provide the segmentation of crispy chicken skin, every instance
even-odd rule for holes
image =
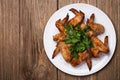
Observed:
[[[53,40],[57,42],[57,45],[53,53],[52,58],[53,58],[62,50],[61,47],[63,46],[60,46],[62,41],[64,41],[65,35],[66,37],[64,26],[63,26],[66,22],[67,24],[68,18],[69,20],[69,15],[67,14],[65,18],[62,20],[61,19],[57,20],[55,24],[58,29],[58,30],[61,32],[53,36]],[[63,54],[64,56],[64,53]],[[66,60],[67,60],[67,59],[66,58]]]
[[[92,36],[91,39],[93,43],[94,47],[97,47],[95,48],[99,49],[99,51],[106,53],[109,51],[108,47],[106,45],[105,46],[103,42],[96,37],[94,36]]]
[[[78,12],[76,9],[73,8],[69,10],[75,14],[75,18],[74,16],[73,18],[69,20],[68,24],[70,25],[70,24],[74,26],[75,26],[79,23],[83,22],[84,17],[84,13],[82,11]]]
[[[81,53],[78,53],[79,57],[78,59],[73,58],[71,61],[71,65],[74,66],[75,66],[79,65],[82,61],[86,60],[89,56],[89,54],[87,50]]]
[[[69,49],[69,45],[64,43],[65,42],[60,42],[60,50],[62,54],[62,55],[66,62],[69,62],[71,59],[71,53]]]
[[[65,18],[62,20],[61,19],[57,20],[55,24],[58,29],[58,30],[61,32],[53,36],[53,40],[57,42],[63,41],[66,35],[65,30],[63,24],[64,26],[65,22],[66,24],[69,18],[69,15],[67,14]]]
[[[52,58],[54,58],[59,52],[60,51],[65,61],[68,62],[71,60],[71,54],[69,49],[69,45],[64,43],[65,42],[59,42],[57,46],[56,47],[56,48],[53,53]]]
[[[105,36],[104,43],[105,46],[108,47],[108,36]]]
[[[60,52],[60,48],[59,43],[58,43],[53,53],[52,58],[52,59]]]
[[[53,36],[53,40],[57,42],[64,41],[64,39],[66,36],[67,35],[63,33],[59,33]]]
[[[67,14],[65,18],[62,20],[61,19],[57,20],[55,24],[58,29],[60,32],[64,32],[65,30],[63,24],[64,26],[65,22],[66,24],[69,18],[69,15]]]
[[[92,66],[92,62],[90,57],[86,59],[87,67],[88,65],[89,70],[91,70]]]
[[[91,48],[91,50],[93,57],[99,57],[99,49],[95,47],[93,48]]]
[[[80,28],[83,30],[85,28],[86,24],[82,23],[81,22]]]
[[[74,13],[76,16],[80,16],[84,14],[83,12],[80,12],[73,8],[71,8],[70,11]]]
[[[104,43],[96,37],[94,36],[92,36],[91,39],[93,43],[94,47],[92,48],[91,49],[92,53],[94,57],[99,57],[99,52],[109,53],[107,52],[109,52],[108,43],[108,36],[105,37],[104,42]]]
[[[95,33],[95,35],[98,35],[104,33],[105,30],[104,29],[103,25],[99,24],[94,22],[94,17],[95,17],[93,13],[90,17],[91,18],[87,20],[87,24]]]

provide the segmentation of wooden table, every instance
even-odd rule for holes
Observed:
[[[0,0],[0,80],[120,80],[120,54],[119,52],[120,44],[120,0]],[[62,72],[56,68],[52,64],[48,59],[45,53],[45,51],[43,45],[43,34],[45,26],[48,20],[53,13],[60,8],[66,5],[73,3],[82,3],[80,2],[90,4],[96,6],[102,10],[109,16],[113,23],[116,31],[117,37],[117,44],[115,53],[112,59],[108,65],[105,68],[98,72],[94,74],[88,76],[82,77],[78,77],[69,75]]]

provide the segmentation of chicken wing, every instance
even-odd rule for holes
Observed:
[[[53,40],[57,42],[57,43],[61,41],[64,41],[64,39],[66,36],[66,34],[65,34],[61,32],[62,33],[59,33],[53,36]]]
[[[90,17],[91,18],[87,20],[87,24],[95,33],[97,35],[104,33],[105,30],[104,29],[103,25],[99,24],[94,22],[94,17],[95,17],[93,13]]]
[[[60,47],[58,43],[56,47],[56,48],[53,53],[52,58],[53,59],[60,51]]]
[[[81,10],[79,13],[76,9],[73,8],[69,10],[71,11],[77,16],[73,17],[71,20],[70,19],[68,23],[70,26],[70,24],[74,26],[78,25],[77,24],[82,22],[84,18],[84,14]]]
[[[99,51],[106,53],[109,51],[108,47],[106,45],[105,46],[103,42],[96,37],[94,36],[92,36],[91,39],[95,48],[99,49]],[[105,42],[106,40],[108,38],[105,38]]]
[[[95,47],[94,47],[92,48],[91,49],[91,50],[93,57],[97,58],[98,56],[99,58],[99,49]]]
[[[108,47],[108,36],[105,36],[104,43],[104,45]]]
[[[69,45],[64,43],[65,42],[60,42],[60,50],[62,55],[65,60],[65,61],[69,62],[71,59],[71,53],[69,49]]]
[[[60,51],[65,61],[69,62],[71,59],[71,54],[69,49],[69,45],[64,43],[65,42],[59,42],[58,45],[57,45],[55,50],[54,50],[52,58],[54,58],[59,52]]]
[[[64,26],[65,22],[66,24],[69,18],[69,15],[67,14],[65,18],[62,20],[61,19],[57,20],[55,24],[58,29],[60,32],[64,32],[65,30],[63,24]]]
[[[74,66],[75,66],[79,65],[82,61],[86,60],[89,56],[89,54],[87,50],[81,53],[78,53],[79,57],[78,59],[73,58],[71,61],[71,65]]]
[[[77,16],[84,16],[84,14],[81,10],[80,12],[73,8],[71,8],[70,11],[72,12]]]
[[[87,58],[86,61],[87,65],[89,69],[90,71],[92,67],[92,63],[91,58]]]

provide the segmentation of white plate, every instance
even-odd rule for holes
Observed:
[[[111,59],[114,53],[116,44],[116,34],[114,28],[114,27],[111,21],[105,13],[99,9],[93,6],[86,4],[80,3],[76,3],[78,4],[71,4],[66,6],[62,8],[57,11],[52,15],[47,23],[46,28],[45,26],[44,36],[43,41],[44,39],[44,46],[47,56],[52,63],[60,70],[66,73],[73,75],[80,76],[89,75],[94,73],[100,70],[107,65],[107,64]],[[95,15],[95,22],[102,24],[105,28],[105,30],[104,34],[97,36],[103,41],[105,36],[108,35],[109,39],[109,46],[110,52],[107,54],[101,54],[99,58],[92,58],[92,68],[90,72],[85,62],[81,62],[83,63],[81,64],[80,65],[76,67],[72,67],[70,63],[68,63],[65,61],[60,53],[53,59],[52,60],[52,55],[54,50],[56,47],[56,43],[57,42],[53,41],[53,35],[54,35],[59,32],[57,28],[56,29],[55,24],[56,20],[61,19],[63,19],[66,15],[68,12],[71,19],[74,15],[73,13],[68,10],[72,8],[76,8],[74,9],[80,10],[85,13],[85,22],[87,18],[89,18],[92,13],[96,14]]]

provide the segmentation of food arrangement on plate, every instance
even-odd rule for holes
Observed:
[[[99,58],[101,52],[103,53],[107,53],[109,52],[108,41],[108,36],[105,36],[104,41],[103,43],[98,37],[96,36],[101,35],[105,32],[104,26],[102,24],[96,23],[94,22],[95,16],[96,15],[92,14],[91,15],[89,19],[87,19],[86,23],[83,22],[85,18],[85,14],[81,11],[77,11],[76,9],[72,8],[69,10],[75,14],[75,16],[71,19],[69,21],[69,14],[67,14],[65,18],[61,20],[62,19],[57,20],[55,23],[56,26],[59,31],[59,33],[54,35],[53,38],[53,39],[57,44],[52,56],[53,59],[60,51],[65,61],[70,63],[74,67],[80,64],[84,61],[86,62],[89,69],[90,71],[92,68],[92,63],[91,58]]]

